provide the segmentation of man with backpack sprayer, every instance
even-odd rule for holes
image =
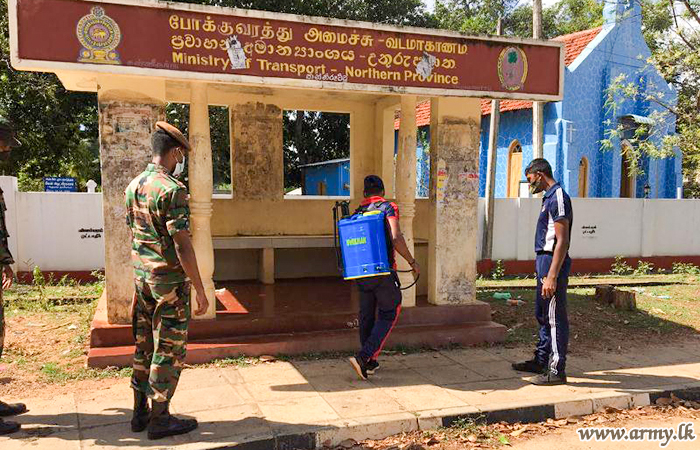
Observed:
[[[397,323],[401,307],[401,298],[400,284],[396,271],[395,252],[399,253],[410,265],[415,278],[417,279],[420,269],[418,264],[408,248],[399,225],[399,210],[395,203],[387,201],[384,197],[385,193],[383,181],[377,175],[369,175],[364,180],[364,198],[355,214],[378,210],[384,213],[387,227],[388,249],[389,264],[393,269],[389,274],[356,279],[360,299],[359,326],[361,349],[356,355],[350,358],[350,362],[361,379],[365,379],[379,368],[378,357],[391,331]]]

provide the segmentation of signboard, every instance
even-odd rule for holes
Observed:
[[[382,25],[235,9],[126,0],[93,1],[71,0],[10,0],[13,65],[20,69],[56,71],[72,70],[277,85],[444,95],[561,100],[563,81],[563,43],[499,38],[476,38],[438,30],[392,27]]]
[[[69,177],[44,177],[44,192],[77,192],[77,182],[75,178]]]

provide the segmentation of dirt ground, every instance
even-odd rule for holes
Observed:
[[[637,311],[622,311],[593,301],[595,290],[590,288],[569,289],[567,297],[570,326],[570,350],[575,353],[625,350],[636,343],[649,341],[656,342],[685,340],[700,335],[700,281],[696,276],[679,277],[677,284],[628,288],[637,293]],[[535,288],[501,289],[490,288],[478,290],[477,298],[490,304],[492,308],[492,320],[508,327],[506,345],[527,345],[533,343],[539,326],[534,319]],[[510,306],[506,300],[494,298],[496,292],[510,294],[511,298],[522,302],[520,306]],[[665,279],[675,279],[672,275]]]

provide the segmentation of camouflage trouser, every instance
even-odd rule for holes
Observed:
[[[4,304],[2,292],[2,288],[0,288],[0,357],[2,356],[4,347],[5,328],[4,313]]]
[[[176,389],[186,354],[187,335],[190,312],[190,283],[159,285],[136,281],[136,294],[137,300],[134,310],[132,322],[135,344],[135,350],[133,366],[132,388],[145,393],[154,401],[170,401]]]

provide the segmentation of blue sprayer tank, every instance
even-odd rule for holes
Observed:
[[[363,213],[359,213],[339,220],[338,225],[339,241],[343,263],[343,276],[345,280],[356,279],[390,274],[391,269],[389,262],[385,224],[385,212],[374,210]]]

